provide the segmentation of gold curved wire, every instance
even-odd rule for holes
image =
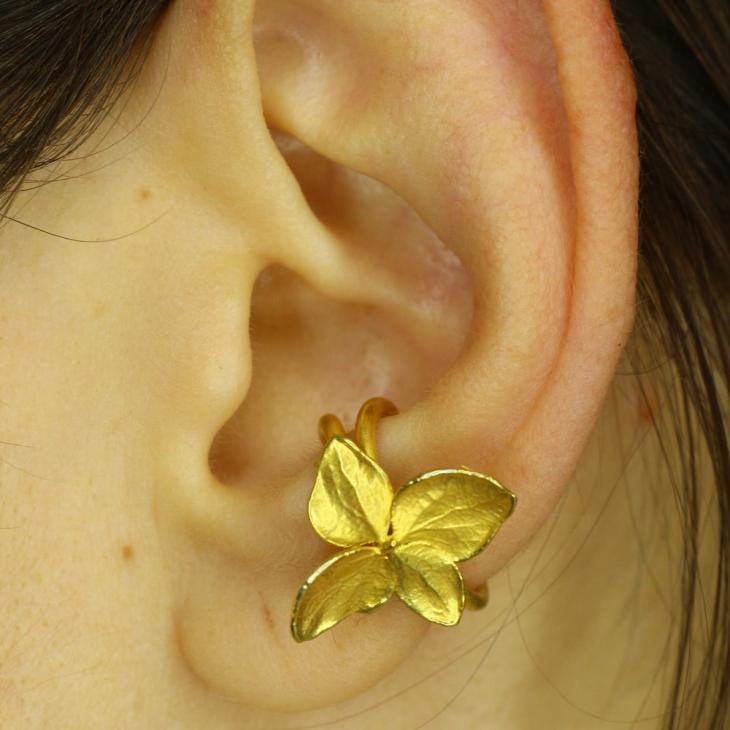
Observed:
[[[322,445],[326,445],[334,436],[345,436],[346,434],[341,420],[335,414],[326,414],[320,418],[318,431]]]
[[[474,590],[467,589],[465,588],[465,610],[476,611],[481,610],[487,606],[489,599],[489,591],[488,584],[486,582]]]
[[[398,410],[392,402],[382,397],[376,397],[368,400],[363,404],[357,416],[355,428],[355,442],[372,460],[378,463],[376,440],[376,428],[380,418],[398,414]]]

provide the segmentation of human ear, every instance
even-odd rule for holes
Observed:
[[[156,515],[171,574],[176,632],[188,668],[207,685],[242,702],[291,712],[334,703],[367,689],[409,656],[428,627],[395,600],[366,618],[350,619],[311,643],[298,646],[288,635],[291,606],[298,587],[330,551],[307,524],[306,507],[316,455],[316,417],[327,410],[351,416],[364,398],[383,394],[400,405],[403,413],[382,422],[378,442],[383,465],[395,486],[428,469],[465,466],[497,478],[519,496],[519,506],[489,550],[463,567],[466,580],[475,585],[498,571],[535,535],[558,501],[596,420],[633,321],[636,261],[638,173],[632,76],[607,1],[549,0],[512,5],[456,0],[417,3],[261,0],[256,11],[233,0],[175,5],[161,38],[169,38],[169,74],[156,114],[178,110],[162,155],[172,169],[183,161],[213,215],[225,216],[229,226],[226,263],[210,268],[211,299],[194,301],[214,321],[216,299],[226,300],[227,312],[246,312],[253,295],[253,378],[245,316],[217,318],[212,341],[174,360],[180,387],[159,414],[165,424],[157,482]],[[389,217],[380,228],[370,219],[397,205],[424,254],[403,257]],[[447,280],[445,297],[424,293],[423,282]],[[253,276],[274,263],[278,268],[252,293]],[[178,321],[190,324],[189,302],[182,295]],[[268,127],[288,135],[277,149]],[[451,262],[443,247],[462,262],[433,266],[434,257]],[[366,178],[384,186],[368,199]]]

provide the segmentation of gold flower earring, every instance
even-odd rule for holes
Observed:
[[[516,496],[493,479],[464,468],[433,471],[417,476],[394,493],[387,475],[378,464],[374,432],[381,417],[398,413],[394,405],[384,398],[373,398],[364,403],[357,416],[354,441],[347,438],[341,421],[331,413],[320,419],[320,436],[324,446],[308,508],[311,525],[325,541],[344,549],[320,566],[301,586],[294,603],[290,630],[297,643],[313,639],[352,614],[373,612],[396,593],[407,606],[427,620],[446,626],[457,625],[465,608],[476,610],[485,607],[489,595],[485,585],[476,591],[467,590],[457,564],[475,557],[488,545],[516,505]]]

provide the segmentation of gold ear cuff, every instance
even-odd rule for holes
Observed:
[[[465,608],[477,610],[485,606],[489,597],[486,584],[475,591],[467,590],[456,563],[468,560],[482,552],[515,508],[516,496],[493,479],[464,468],[433,471],[418,476],[404,484],[394,495],[390,480],[377,462],[375,431],[380,417],[397,414],[394,404],[383,398],[373,398],[364,403],[357,417],[354,440],[347,438],[340,419],[331,414],[323,416],[318,429],[324,446],[308,508],[311,525],[324,540],[343,549],[310,574],[298,592],[292,609],[291,632],[297,642],[313,639],[352,614],[373,612],[396,593],[407,606],[427,620],[446,626],[457,625]]]

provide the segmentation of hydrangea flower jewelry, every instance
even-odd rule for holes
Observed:
[[[515,507],[516,497],[495,480],[464,468],[432,471],[413,478],[394,494],[389,479],[378,463],[374,432],[379,418],[397,413],[395,406],[383,398],[373,398],[363,405],[357,417],[354,442],[346,437],[341,421],[331,413],[320,419],[320,435],[324,446],[308,508],[311,525],[324,540],[344,549],[320,566],[302,585],[295,600],[290,630],[297,643],[312,639],[354,613],[374,611],[396,593],[407,606],[427,620],[446,626],[457,625],[465,608],[478,609],[487,605],[486,585],[477,592],[467,591],[456,563],[471,559],[486,547]]]

